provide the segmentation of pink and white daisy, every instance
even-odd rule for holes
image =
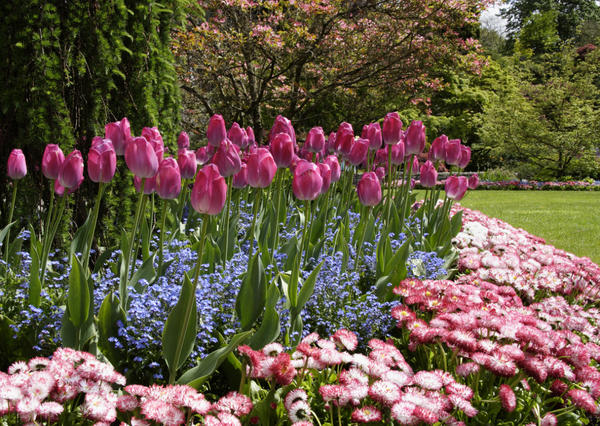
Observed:
[[[351,417],[352,421],[360,423],[378,422],[382,419],[382,415],[381,411],[374,406],[363,406],[365,407],[358,408],[353,411]]]

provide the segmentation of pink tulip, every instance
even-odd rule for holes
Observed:
[[[447,197],[456,201],[460,201],[464,196],[467,190],[468,184],[467,178],[463,176],[451,176],[446,179],[445,184],[445,190]]]
[[[61,186],[67,189],[71,192],[75,190],[80,186],[84,179],[83,172],[84,167],[83,158],[79,150],[75,150],[68,154],[61,166],[58,178]]]
[[[406,155],[416,154],[420,154],[425,148],[425,127],[421,121],[412,121],[410,125],[407,130],[405,137],[405,151]]]
[[[362,128],[360,137],[366,139],[368,139],[368,133],[369,125],[365,124]]]
[[[325,145],[325,136],[322,127],[313,127],[308,133],[304,146],[305,149],[311,152],[316,153],[322,151]]]
[[[241,160],[239,154],[239,148],[226,138],[220,142],[220,144],[211,161],[218,167],[220,174],[224,177],[228,177],[237,173],[241,168]]]
[[[354,132],[351,124],[346,122],[342,122],[339,126],[337,131],[335,135],[335,139],[337,140],[343,132],[349,132],[353,134],[354,136]]]
[[[144,182],[144,194],[148,195],[153,193],[154,191],[155,193],[156,185],[156,176],[150,178],[146,178]],[[137,176],[134,176],[134,186],[136,190],[136,192],[140,192],[141,190],[141,178]]]
[[[335,132],[331,132],[326,142],[325,150],[327,154],[328,153],[331,154],[335,152],[336,142],[336,134]]]
[[[459,168],[463,169],[469,164],[471,157],[471,150],[468,146],[461,145],[461,154],[460,159],[458,163]]]
[[[381,148],[382,142],[382,133],[380,124],[377,122],[370,124],[367,129],[367,137],[369,140],[369,150],[377,150]]]
[[[227,134],[224,120],[222,116],[217,113],[210,118],[207,129],[207,138],[209,144],[215,147],[219,147],[220,143],[226,138]]]
[[[133,174],[141,178],[147,178],[154,177],[158,170],[158,159],[153,146],[145,137],[134,137],[127,145],[125,153],[125,160],[128,167]]]
[[[448,142],[448,137],[445,135],[441,135],[432,142],[430,150],[428,155],[429,159],[434,162],[441,161],[445,161],[445,153],[446,145]]]
[[[332,181],[332,174],[330,166],[327,163],[323,162],[325,163],[318,163],[319,172],[323,181],[322,186],[320,193],[322,194],[326,193],[329,189]]]
[[[182,188],[180,170],[177,162],[174,158],[170,157],[164,159],[160,164],[155,180],[156,190],[157,194],[163,199],[172,199],[177,198]]]
[[[248,137],[248,146],[255,145],[256,143],[255,135],[252,127],[248,126],[246,129],[247,139]]]
[[[401,165],[404,163],[405,153],[405,146],[404,142],[400,141],[400,142],[394,145],[390,145],[386,146],[386,150],[391,148],[391,161],[393,165]]]
[[[478,187],[479,183],[479,178],[478,174],[472,174],[468,179],[468,189],[475,189]]]
[[[289,167],[292,163],[294,156],[294,143],[289,134],[285,133],[278,133],[271,141],[271,145],[270,147],[272,155],[279,169],[280,168],[285,168]]]
[[[387,145],[393,145],[398,143],[402,138],[402,128],[403,124],[400,119],[398,114],[394,112],[395,113],[388,113],[384,119],[382,132],[383,140]]]
[[[386,175],[386,171],[385,167],[377,167],[375,170],[375,174],[376,174],[380,182],[381,183],[382,183]]]
[[[353,142],[350,152],[349,152],[347,157],[349,162],[354,166],[358,166],[366,162],[368,152],[369,148],[369,140],[360,138]]]
[[[61,197],[64,195],[65,189],[60,183],[58,179],[57,179],[55,180],[54,181],[54,190],[55,194]]]
[[[65,158],[64,154],[58,145],[54,144],[48,144],[45,148],[43,155],[42,162],[42,172],[47,179],[57,180],[60,170],[60,168]]]
[[[224,177],[220,175],[219,171],[216,165],[212,164],[208,164],[201,169],[198,174],[191,193],[191,203],[193,208],[198,212],[203,214],[216,215],[220,213],[226,201],[227,187]]]
[[[341,174],[341,169],[337,156],[334,155],[330,155],[325,158],[324,163],[325,163],[330,167],[331,173],[331,182],[335,182],[339,181]]]
[[[128,120],[125,116],[122,120],[115,122],[109,123],[105,125],[105,139],[109,139],[112,141],[115,152],[117,156],[124,155],[126,148],[127,143],[132,139],[130,125]]]
[[[295,131],[292,125],[290,120],[285,117],[278,115],[275,120],[272,127],[270,132],[269,137],[271,143],[277,135],[281,133],[288,134],[294,145],[296,144],[296,138]]]
[[[112,141],[109,139],[103,139],[99,137],[95,137],[92,142],[92,146],[88,153],[87,165],[88,175],[93,182],[100,182],[107,183],[111,181],[114,176],[116,169],[116,153]]]
[[[268,149],[261,147],[250,154],[247,164],[247,178],[249,186],[256,188],[267,188],[271,183],[277,170],[277,166],[271,154]]]
[[[352,131],[348,130],[344,130],[336,135],[336,148],[337,152],[345,156],[349,155],[355,142],[354,135]]]
[[[21,149],[13,149],[10,154],[8,158],[7,167],[7,174],[11,179],[16,180],[23,178],[27,173],[27,169],[25,157]]]
[[[375,172],[368,172],[363,174],[357,186],[357,192],[359,200],[363,205],[368,206],[372,206],[376,205],[380,202],[382,198],[382,194],[381,185],[378,177]]]
[[[188,149],[190,145],[189,138],[188,134],[184,131],[183,131],[179,134],[177,142],[178,146],[178,149]]]
[[[460,139],[454,139],[447,142],[445,149],[445,160],[447,164],[452,165],[457,165],[460,163],[461,155],[461,143]]]
[[[157,127],[144,127],[142,130],[142,137],[145,137],[152,146],[156,154],[159,165],[163,158],[165,149],[163,139]]]
[[[429,188],[436,186],[437,178],[438,174],[433,163],[428,160],[421,166],[420,171],[420,181],[422,186]]]
[[[182,179],[190,179],[194,177],[196,172],[197,166],[197,159],[196,154],[194,151],[183,148],[178,151],[178,156],[177,161]]]
[[[242,163],[240,171],[236,174],[234,175],[232,185],[234,188],[239,189],[245,188],[248,184],[248,168],[246,163]]]
[[[418,159],[418,157],[416,156],[413,157],[412,168],[412,173],[416,173],[418,172],[420,167]]]
[[[227,136],[230,141],[241,149],[245,149],[248,145],[248,136],[245,129],[239,126],[238,122],[234,122],[229,131]]]
[[[323,184],[323,180],[319,172],[319,168],[316,164],[303,160],[299,160],[294,171],[292,186],[294,194],[299,200],[314,200],[319,195]]]
[[[380,148],[382,149],[377,150],[375,157],[375,162],[376,164],[387,165],[388,161],[388,150],[387,146],[384,148]]]
[[[203,165],[209,162],[213,155],[214,155],[215,149],[212,145],[208,145],[197,149],[195,153],[196,157],[196,160],[199,165]]]

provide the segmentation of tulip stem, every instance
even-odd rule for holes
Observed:
[[[253,210],[253,217],[250,228],[248,238],[250,244],[249,249],[248,262],[251,262],[253,254],[254,242],[254,236],[255,232],[254,232],[256,220],[261,199],[262,191],[260,188],[256,188],[257,194],[254,201]]]
[[[280,237],[279,233],[280,223],[280,219],[281,197],[282,187],[283,175],[282,177],[283,172],[278,169],[276,173],[276,181],[277,179],[276,186],[277,192],[276,215],[276,219],[275,240],[275,244],[272,250],[279,249],[279,241]]]
[[[359,238],[357,242],[355,262],[355,267],[354,271],[358,273],[359,269],[361,253],[364,242],[365,235],[371,209],[370,205],[366,209],[365,214],[362,205],[361,207],[361,221],[363,223],[361,228],[359,224],[360,233]]]
[[[184,210],[187,193],[188,185],[187,179],[183,179],[183,185],[182,190],[179,196],[178,205],[177,221],[176,225],[177,227],[177,231],[180,229],[180,225],[183,220],[183,212]]]
[[[10,210],[9,214],[8,222],[9,226],[12,221],[16,199],[18,180],[13,180],[13,191]],[[9,252],[10,238],[10,227],[7,232],[6,239],[4,244],[5,250],[4,248],[5,253],[6,271],[8,271]]]
[[[92,222],[90,230],[89,228],[89,233],[86,237],[86,246],[84,247],[83,260],[82,264],[84,268],[87,267],[92,246],[96,226],[99,213],[99,208],[101,203],[101,199],[103,195],[105,188],[105,184],[102,182],[100,182],[93,212],[92,217]]]
[[[161,227],[159,241],[159,254],[158,269],[160,272],[163,262],[164,252],[164,248],[163,248],[165,232],[166,231],[165,227],[167,208],[168,200],[163,200],[163,203],[161,215]]]
[[[303,233],[302,240],[302,249],[305,255],[301,257],[303,259],[301,264],[303,268],[304,267],[308,258],[308,252],[310,244],[310,235],[312,227],[311,218],[311,202],[309,199],[306,203],[305,214],[305,220]]]
[[[403,206],[401,214],[401,230],[405,225],[406,213],[407,209],[410,189],[411,180],[412,172],[412,167],[414,159],[414,155],[409,157],[409,165],[408,174],[406,178],[405,188],[405,193],[403,202]]]
[[[194,277],[193,282],[194,286],[194,290],[193,294],[195,295],[195,290],[197,286],[202,260],[203,250],[207,232],[210,216],[205,214],[202,217],[202,224],[200,242],[198,247],[197,256],[197,261],[196,266],[194,272]]]
[[[61,200],[61,202],[57,213],[54,217],[51,223],[50,230],[50,235],[44,238],[44,242],[42,249],[41,274],[40,279],[41,285],[43,286],[45,278],[46,269],[47,261],[52,244],[65,207],[67,195],[65,193]]]
[[[134,226],[132,229],[129,244],[129,253],[126,254],[122,253],[126,262],[124,270],[125,271],[125,275],[124,279],[127,281],[129,278],[129,268],[131,261],[133,250],[134,239],[139,225],[142,207],[142,202],[145,196],[144,191],[145,184],[146,182],[146,178],[142,178],[140,188],[140,195],[137,202],[136,211],[134,222]],[[126,310],[127,302],[127,294],[120,294],[121,302],[121,306]],[[120,286],[126,291],[127,286],[126,283],[122,283],[124,285]]]
[[[223,266],[225,267],[229,254],[229,222],[230,212],[231,196],[231,192],[233,177],[229,176],[227,179],[227,187],[226,202],[225,225],[224,223],[225,231],[225,251],[223,259]]]
[[[392,176],[392,164],[391,160],[392,156],[391,147],[392,146],[388,145],[388,165],[387,174],[388,179],[387,198],[387,207],[386,222],[389,227],[391,211],[392,196],[391,192]]]

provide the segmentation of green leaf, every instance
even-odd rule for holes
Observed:
[[[111,291],[104,299],[98,313],[98,344],[104,356],[116,367],[120,359],[120,354],[109,340],[110,337],[116,337],[118,333],[117,321],[126,322],[126,315],[120,306],[119,300]]]
[[[145,260],[140,268],[136,270],[129,282],[129,286],[134,286],[138,292],[141,288],[137,285],[139,281],[143,279],[149,282],[153,281],[156,275],[156,272],[154,268],[154,261],[157,253],[155,252]]]
[[[90,299],[89,288],[83,267],[79,259],[73,255],[71,263],[71,269],[69,277],[69,290],[67,298],[67,304],[69,312],[69,319],[75,328],[79,327],[85,322],[89,315]]]
[[[212,352],[199,362],[197,366],[188,370],[181,376],[177,382],[179,384],[187,384],[193,387],[198,388],[216,369],[227,356],[252,334],[251,329],[234,335],[228,345],[220,348]]]
[[[325,260],[323,260],[311,273],[304,282],[299,292],[296,305],[291,308],[296,314],[300,313],[304,306],[312,295],[313,294],[317,276]]]
[[[462,216],[463,212],[464,211],[460,210],[453,216],[450,222],[451,223],[450,230],[450,239],[453,239],[460,231],[462,227]]]
[[[144,217],[142,217],[141,222],[141,237],[142,235],[141,243],[141,247],[142,259],[145,260],[150,257],[150,243],[152,236],[152,230],[148,220],[151,220]],[[135,259],[132,260],[135,262]]]
[[[104,265],[107,260],[112,255],[113,251],[109,249],[103,250],[96,260],[95,265],[94,263],[93,273],[95,273],[99,272]]]
[[[299,253],[299,243],[297,238],[298,237],[294,235],[283,245],[282,250],[286,255],[286,260],[284,266],[284,271],[289,271],[293,269],[295,260]]]
[[[261,325],[252,337],[249,343],[253,349],[257,350],[274,341],[280,335],[280,319],[276,309],[276,305],[280,297],[280,293],[274,281],[272,282],[269,287],[266,306]]]
[[[260,253],[256,253],[251,261],[247,272],[244,276],[238,295],[236,302],[236,310],[242,330],[248,330],[252,327],[263,311],[266,300],[266,288],[267,280],[260,257]]]
[[[29,269],[30,269],[29,276],[29,304],[39,308],[41,300],[41,292],[42,288],[40,276],[40,270],[41,254],[40,245],[34,234],[31,234],[30,251],[31,263]]]
[[[92,220],[92,211],[90,210],[86,219],[86,220],[82,226],[78,228],[73,237],[69,250],[69,256],[70,260],[76,253],[83,253],[86,247],[87,241]]]
[[[130,249],[129,244],[127,233],[123,231],[121,235],[121,239],[120,244],[121,254],[119,272],[120,279],[119,290],[119,294],[121,305],[123,308],[127,306],[128,292],[127,288],[128,278],[128,271],[126,268],[127,257],[130,253]]]
[[[227,260],[231,259],[234,253],[235,242],[238,236],[238,221],[239,217],[237,215],[230,217],[229,228],[229,232],[221,232],[218,241],[218,245],[221,254],[227,253]]]
[[[391,292],[388,285],[391,281],[389,276],[381,276],[377,281],[375,285],[376,289],[375,293],[379,300],[384,302],[389,301]]]
[[[185,274],[179,299],[176,305],[169,315],[163,330],[162,340],[163,348],[162,353],[170,372],[173,374],[182,366],[193,349],[195,342],[197,330],[197,309],[194,285],[191,282],[186,272]]]
[[[8,233],[10,229],[17,221],[13,221],[13,222],[5,226],[0,232],[0,242],[1,244]],[[4,246],[6,246],[5,244]]]

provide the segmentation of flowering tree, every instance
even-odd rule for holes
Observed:
[[[309,125],[310,118],[304,116],[309,107],[323,103],[334,94],[352,94],[374,88],[385,88],[384,94],[415,93],[421,88],[437,88],[443,83],[435,71],[445,66],[463,65],[478,68],[477,43],[468,37],[469,25],[476,23],[479,15],[488,0],[411,0],[402,2],[383,0],[343,1],[339,0],[299,1],[204,0],[197,3],[203,12],[203,19],[189,15],[190,26],[177,34],[173,46],[177,58],[182,86],[188,95],[188,113],[199,105],[200,114],[223,113],[228,121],[237,121],[254,126],[259,140],[265,126],[277,110],[296,122]]]

